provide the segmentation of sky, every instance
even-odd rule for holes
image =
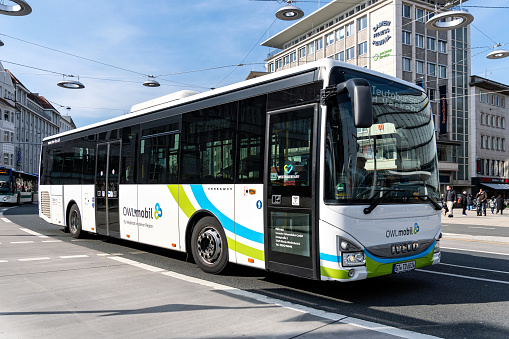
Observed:
[[[26,0],[32,8],[32,13],[25,16],[12,16],[0,15],[0,38],[5,44],[0,50],[0,60],[30,91],[45,96],[62,115],[70,114],[75,124],[79,127],[129,113],[132,105],[181,90],[204,91],[244,80],[250,71],[264,71],[264,61],[271,50],[259,44],[294,23],[276,20],[275,12],[284,5],[278,0],[255,1],[247,0],[152,0],[148,1],[130,0],[86,0]],[[471,32],[472,62],[471,73],[509,85],[509,59],[487,60],[488,49],[497,43],[508,44],[502,47],[509,51],[509,36],[506,22],[509,9],[491,8],[485,7],[509,6],[508,0],[468,0],[463,5],[474,17]],[[64,79],[62,74],[72,75],[85,85],[85,89],[73,90],[60,88],[55,84]],[[306,0],[295,3],[308,15],[331,1]],[[158,77],[161,87],[153,88],[141,86],[150,74]],[[0,0],[2,4],[13,5],[9,0]],[[242,63],[246,66],[231,67]]]

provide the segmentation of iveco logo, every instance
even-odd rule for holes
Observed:
[[[410,252],[415,251],[417,251],[419,247],[419,243],[417,242],[411,242],[407,243],[393,244],[391,246],[391,254],[393,255],[397,254]]]

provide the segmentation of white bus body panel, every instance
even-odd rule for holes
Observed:
[[[63,202],[63,185],[51,185],[49,190],[50,196],[51,220],[52,223],[62,226],[65,226],[65,218]]]
[[[95,195],[94,197],[95,189],[95,185],[81,185],[81,204],[80,211],[82,218],[82,230],[95,233],[96,231],[95,208]]]
[[[181,250],[179,237],[178,212],[178,204],[173,197],[167,185],[138,185],[138,201],[137,208],[142,211],[150,211],[151,215],[144,218],[138,216],[137,220],[138,224],[139,241],[143,243],[161,247],[170,248]],[[122,207],[119,212],[124,217],[124,212]],[[137,218],[132,218],[128,220],[134,220]],[[177,247],[172,247],[173,243]]]
[[[119,212],[120,234],[121,238],[137,242],[139,241],[138,218],[129,216],[125,213],[124,208],[138,209],[138,185],[119,185]]]
[[[235,227],[236,239],[235,246],[237,257],[237,263],[259,268],[265,268],[264,251],[264,215],[263,210],[264,192],[262,184],[239,184],[235,186]]]

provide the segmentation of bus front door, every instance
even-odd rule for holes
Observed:
[[[120,237],[119,210],[119,197],[120,151],[121,147],[120,142],[111,142],[97,145],[97,159],[95,192],[96,208],[96,221],[97,233],[115,237]]]
[[[267,209],[265,227],[265,248],[267,269],[284,273],[312,278],[317,277],[316,268],[316,240],[318,235],[315,226],[315,210],[314,197],[315,177],[314,156],[316,152],[316,125],[317,105],[312,104],[301,107],[269,112],[268,119],[268,135],[266,154],[267,166],[265,179],[267,190],[266,203]]]

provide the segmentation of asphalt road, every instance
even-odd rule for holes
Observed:
[[[509,338],[509,242],[464,240],[443,238],[442,243],[442,264],[404,274],[383,277],[352,283],[336,283],[312,281],[234,265],[230,266],[224,275],[209,275],[200,270],[181,253],[90,234],[83,240],[73,239],[56,226],[48,224],[37,216],[37,205],[27,205],[4,211],[4,217],[25,228],[47,236],[53,240],[60,240],[71,247],[75,253],[91,250],[118,255],[123,258],[212,283],[227,286],[312,309],[339,314],[396,328],[444,338]],[[469,228],[460,224],[444,226],[444,232],[450,228],[455,233],[468,234],[474,236],[487,233],[505,240],[509,239],[509,228],[489,227],[494,229]],[[208,337],[208,335],[194,332],[194,337]],[[334,332],[327,332],[330,337],[334,336]],[[144,285],[151,281],[143,280]],[[101,288],[96,293],[101,295]]]

